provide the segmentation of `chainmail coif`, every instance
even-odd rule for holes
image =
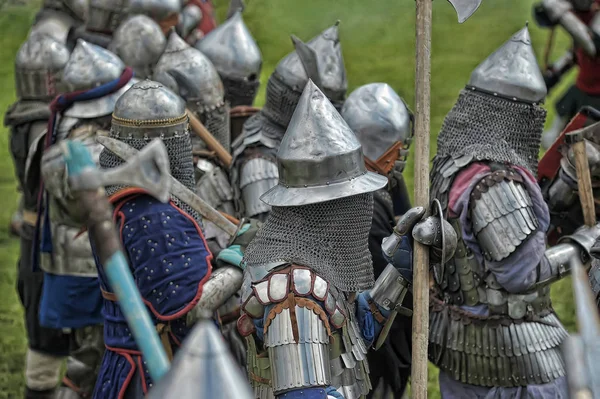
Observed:
[[[335,287],[346,292],[355,292],[372,288],[374,281],[371,255],[368,246],[368,238],[372,220],[373,204],[373,193],[367,193],[320,203],[293,207],[273,207],[267,220],[252,242],[248,246],[243,260],[248,268],[256,265],[279,261],[294,263],[312,268],[322,277]]]
[[[195,191],[195,179],[191,143],[189,133],[169,138],[163,138],[162,140],[167,150],[170,166],[170,171],[172,176],[191,190]],[[113,168],[121,165],[126,162],[106,148],[101,152],[99,160],[101,168],[106,169]],[[115,137],[111,130],[111,137],[119,140],[138,150],[140,150],[151,142],[149,140],[138,138],[131,138]],[[194,218],[201,228],[202,226],[202,216],[173,195],[172,199],[177,206]],[[118,185],[106,186],[106,195],[110,196],[125,187]]]
[[[455,159],[464,155],[473,154],[475,160],[484,160],[521,166],[536,174],[541,137],[547,112],[541,106],[513,101],[471,90],[462,90],[456,103],[445,119],[438,140],[437,157],[451,156]]]

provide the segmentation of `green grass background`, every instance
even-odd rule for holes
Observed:
[[[259,44],[264,60],[258,105],[263,105],[265,82],[280,58],[292,50],[290,32],[306,41],[340,18],[340,34],[348,75],[350,90],[366,83],[378,81],[388,83],[410,104],[414,104],[415,26],[415,0],[247,0],[247,8],[244,15],[246,22]],[[525,21],[531,19],[531,0],[486,0],[474,16],[462,25],[458,25],[456,15],[448,2],[439,0],[434,2],[432,61],[431,124],[431,154],[435,154],[435,139],[444,117],[453,104],[460,89],[465,85],[473,68],[524,25]],[[18,254],[18,241],[8,235],[8,224],[16,205],[16,186],[11,158],[8,149],[8,131],[1,127],[0,139],[0,398],[15,398],[20,396],[23,389],[23,364],[26,342],[21,309],[15,290],[16,265]],[[39,4],[38,0],[25,5],[15,6],[8,2],[0,2],[0,51],[0,110],[4,111],[14,100],[13,62],[15,53],[26,36]],[[575,324],[569,279],[557,283],[553,289],[554,305],[563,322],[573,331]],[[530,26],[538,60],[542,59],[548,32]],[[553,57],[557,57],[570,45],[565,35],[559,34],[555,42]],[[438,399],[437,374],[434,368],[430,367],[430,396]],[[552,104],[568,84],[568,80],[553,92],[548,101],[549,121],[553,115]],[[214,0],[218,7],[218,16],[222,19],[227,9],[226,0]],[[412,192],[413,158],[404,174]]]

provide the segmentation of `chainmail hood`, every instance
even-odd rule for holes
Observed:
[[[273,207],[264,225],[247,248],[243,259],[247,268],[277,261],[284,261],[310,267],[331,284],[342,291],[355,292],[371,288],[374,281],[371,256],[368,246],[368,238],[372,220],[373,204],[373,193],[367,193],[309,205],[290,207]]]
[[[491,161],[516,165],[523,167],[536,174],[541,135],[543,130],[546,115],[546,111],[539,105],[519,102],[497,97],[471,90],[465,89],[460,94],[456,103],[446,117],[439,135],[436,158],[450,156],[456,159],[464,155],[473,155],[473,159],[480,161]]]

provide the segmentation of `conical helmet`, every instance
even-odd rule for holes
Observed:
[[[366,169],[361,145],[353,132],[321,90],[310,79],[303,92],[278,151],[277,158],[279,173],[279,184],[261,196],[261,200],[271,206],[296,206],[317,203],[375,191],[387,185],[387,177],[370,172]]]
[[[193,33],[197,29],[198,25],[201,21],[203,16],[202,11],[196,4],[188,3],[183,9],[180,15],[179,22],[177,27],[177,31],[179,35],[187,40],[189,35]]]
[[[472,73],[468,85],[476,90],[517,101],[536,103],[542,102],[547,93],[547,88],[537,62],[531,42],[530,35],[527,26],[512,36],[512,37],[478,66]]]
[[[79,38],[77,43],[64,69],[63,79],[70,91],[89,90],[120,78],[125,68],[123,62],[113,53],[99,46],[87,42]],[[110,114],[113,110],[117,99],[134,83],[130,81],[128,85],[113,93],[97,99],[86,101],[77,102],[65,112],[65,115],[78,118],[93,118]]]
[[[173,27],[177,26],[182,6],[181,0],[129,0],[129,4],[127,11],[128,15],[136,15],[141,14],[149,16],[160,25],[164,33],[167,33]]]
[[[132,67],[137,77],[143,79],[151,77],[153,68],[165,49],[166,43],[166,38],[157,23],[149,17],[144,15],[136,15],[125,20],[114,33],[112,42],[109,46],[109,50],[113,52],[123,60],[125,64]]]
[[[166,49],[160,58],[154,70],[154,80],[160,82],[183,98],[186,102],[188,107],[224,147],[228,149],[230,144],[229,119],[228,115],[229,111],[224,99],[224,91],[222,82],[215,68],[208,58],[198,50],[186,43],[176,32],[172,31],[169,37]],[[199,141],[194,141],[194,145],[201,145]]]
[[[300,53],[296,50],[282,59],[269,79],[267,86],[266,101],[263,113],[269,118],[282,126],[287,126],[295,109],[296,104],[309,78],[319,83],[319,86],[338,110],[340,110],[344,100],[347,89],[347,83],[345,67],[338,32],[339,21],[327,29],[307,43],[308,47],[313,51]],[[306,67],[312,66],[312,72],[319,76],[311,76]]]
[[[163,377],[149,393],[148,399],[169,398],[222,398],[251,399],[253,395],[249,385],[229,351],[222,336],[212,321],[204,320],[196,325],[177,354],[168,373]]]
[[[227,98],[231,106],[244,105],[252,105],[258,88],[262,64],[262,56],[258,46],[244,22],[240,11],[236,11],[232,17],[208,33],[206,37],[199,41],[195,46],[199,50],[211,60],[223,80]]]
[[[34,34],[22,45],[17,53],[15,64],[15,78],[17,97],[21,99],[34,100],[50,100],[59,94],[65,91],[65,87],[63,83],[63,69],[69,60],[70,54],[65,44],[55,39],[54,37],[43,34]]]
[[[403,100],[398,95],[387,83],[371,83],[360,87],[353,91],[347,98],[341,111],[341,115],[360,141],[365,157],[375,161],[381,157],[392,145],[399,141],[405,142],[412,135],[411,124],[411,114]]]

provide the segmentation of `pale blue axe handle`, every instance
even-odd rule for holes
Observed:
[[[160,340],[148,311],[136,286],[126,258],[123,252],[117,230],[112,219],[112,207],[100,187],[78,191],[76,187],[71,187],[75,197],[82,208],[87,227],[112,289],[116,295],[119,305],[125,316],[134,338],[141,351],[150,375],[155,382],[159,381],[166,373],[170,366],[165,350]],[[63,150],[67,171],[67,176],[75,182],[83,172],[89,173],[91,167],[99,173],[89,151],[82,143],[74,141],[65,141]]]

